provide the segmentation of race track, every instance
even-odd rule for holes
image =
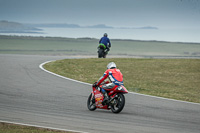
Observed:
[[[91,86],[64,79],[48,73],[40,69],[39,65],[44,62],[50,60],[62,59],[67,57],[52,56],[24,55],[4,55],[0,54],[0,121],[5,121],[50,127],[86,132],[93,132],[97,133],[104,132],[116,132],[123,133],[121,132],[140,133],[200,133],[200,104],[189,103],[172,100],[163,99],[130,93],[126,95],[126,104],[124,110],[119,114],[114,114],[110,111],[104,110],[89,111],[86,106],[87,98],[91,91]]]

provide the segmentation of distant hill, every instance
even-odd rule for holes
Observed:
[[[157,29],[159,28],[150,26],[140,27],[134,27],[136,28],[128,27],[116,27],[108,26],[104,24],[101,24],[89,26],[81,26],[77,24],[69,24],[59,23],[61,24],[57,23],[48,23],[50,24],[46,23],[47,24],[43,23],[45,24],[24,24],[27,26],[32,27],[47,28],[102,28],[117,29]]]
[[[34,27],[49,28],[113,28],[115,27],[108,26],[104,24],[100,24],[91,26],[81,26],[77,24],[65,24],[59,23],[61,24],[57,23],[48,23],[50,24],[47,23],[45,24],[26,24],[24,25]]]
[[[52,23],[34,24],[24,24],[16,22],[10,22],[5,20],[1,20],[3,21],[0,21],[0,33],[40,33],[41,35],[42,31],[43,30],[38,28],[99,28],[106,29],[104,28],[115,29],[149,29],[154,30],[159,28],[155,27],[149,26],[143,27],[134,27],[136,28],[128,27],[116,27],[108,26],[104,24],[101,24],[89,26],[81,26],[77,24],[73,24],[59,23]]]
[[[150,26],[145,26],[143,27],[120,27],[120,29],[145,29],[154,30],[158,30],[160,28],[156,27]]]
[[[150,26],[146,26],[144,27],[139,27],[134,29],[153,29],[157,30],[159,28]]]
[[[11,22],[3,20],[4,21],[0,21],[0,33],[40,33],[38,32],[42,30],[34,27],[27,26],[23,24],[15,22]]]
[[[115,27],[107,26],[104,24],[97,24],[99,25],[89,26],[84,27],[87,28],[113,28]]]
[[[34,27],[49,28],[80,28],[82,27],[76,24],[64,24],[60,23],[62,24],[54,23],[44,23],[42,24],[24,24],[29,27]]]

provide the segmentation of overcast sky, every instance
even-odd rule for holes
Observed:
[[[154,26],[160,28],[200,28],[200,0],[0,0],[0,20],[5,20],[26,23],[59,23],[78,24],[82,26],[101,24],[105,24],[109,26],[122,27],[131,27]]]

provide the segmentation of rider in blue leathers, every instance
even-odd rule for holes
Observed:
[[[107,50],[109,51],[111,46],[110,39],[106,36],[108,36],[106,32],[103,37],[99,40],[99,44],[101,44],[101,43],[105,45]]]

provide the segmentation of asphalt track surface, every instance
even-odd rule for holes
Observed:
[[[91,85],[84,84],[61,78],[43,71],[39,67],[40,64],[46,61],[66,58],[68,57],[50,56],[15,55],[0,55],[0,121],[7,121],[17,123],[22,123],[69,130],[85,132],[113,132],[147,133],[200,133],[200,104],[191,103],[146,96],[132,93],[125,95],[126,103],[124,110],[119,114],[114,114],[109,110],[102,110],[98,109],[95,111],[89,111],[86,106],[87,98],[91,91]]]

